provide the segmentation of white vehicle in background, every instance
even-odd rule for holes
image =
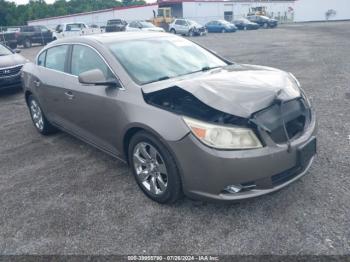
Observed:
[[[103,33],[103,30],[100,28],[90,28],[87,24],[83,23],[63,23],[58,25],[57,25],[55,29],[55,32],[53,32],[53,39],[55,40],[67,37],[96,34]]]
[[[166,31],[162,28],[161,27],[157,27],[151,23],[146,21],[140,20],[136,20],[138,21],[133,21],[128,24],[125,29],[125,31],[145,31],[160,32],[164,32]]]

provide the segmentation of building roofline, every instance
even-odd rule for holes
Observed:
[[[218,2],[223,3],[223,2],[232,3],[282,3],[295,2],[299,0],[158,0],[157,2],[158,4],[177,3],[189,2],[210,3],[214,3]]]
[[[114,7],[112,8],[99,10],[87,12],[84,12],[72,14],[67,15],[50,17],[32,20],[28,20],[27,23],[30,22],[34,22],[47,20],[65,18],[70,17],[81,16],[79,15],[93,14],[107,12],[107,11],[122,10],[129,9],[146,7],[151,6],[155,6],[159,4],[157,3],[150,3],[148,4],[143,5],[127,6]]]

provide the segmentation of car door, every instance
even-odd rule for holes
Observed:
[[[208,31],[209,32],[213,32],[213,22],[208,22],[206,25],[206,27]]]
[[[37,66],[38,74],[34,77],[33,82],[35,90],[35,93],[45,114],[52,123],[65,127],[66,123],[64,116],[65,112],[64,103],[66,98],[64,93],[66,84],[67,74],[67,60],[69,49],[69,45],[58,45],[60,46],[55,46],[46,50],[39,55],[37,62]]]
[[[69,130],[82,138],[114,154],[118,153],[114,144],[116,139],[120,114],[123,110],[118,109],[119,105],[114,98],[119,95],[120,89],[105,86],[85,85],[80,83],[78,79],[79,74],[95,69],[100,69],[104,74],[107,80],[115,77],[105,60],[102,57],[95,49],[87,45],[75,44],[72,49],[71,56],[70,76],[68,78],[66,89],[67,95],[65,105],[66,111],[65,119],[69,122]]]

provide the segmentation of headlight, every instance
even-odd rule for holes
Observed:
[[[259,140],[251,129],[247,128],[235,127],[231,127],[211,124],[190,118],[184,116],[183,118],[185,122],[195,136],[205,144],[211,147],[219,149],[246,149],[261,148],[262,146]]]
[[[306,102],[309,108],[310,106],[311,108],[311,103],[308,97],[307,97],[305,92],[301,86],[301,85],[297,78],[291,73],[288,74],[294,79],[294,80],[296,84],[299,89],[302,96]]]

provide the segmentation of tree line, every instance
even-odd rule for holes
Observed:
[[[48,4],[43,0],[30,0],[28,4],[22,5],[16,5],[15,3],[4,0],[0,0],[0,26],[13,26],[26,25],[28,20],[32,20],[56,16],[60,16],[84,12],[94,11],[104,9],[121,6],[128,6],[145,4],[145,0],[120,0],[122,1],[110,0],[57,0],[53,4]]]

